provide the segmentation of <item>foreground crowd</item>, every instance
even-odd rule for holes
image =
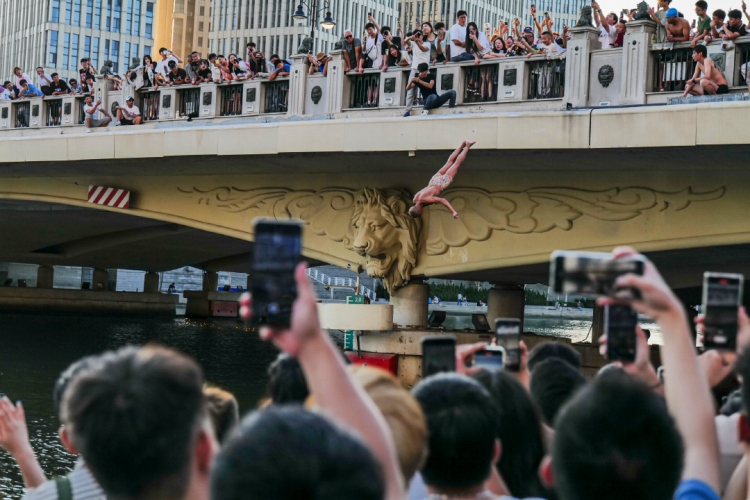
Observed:
[[[17,460],[28,488],[26,499],[250,499],[347,499],[356,500],[545,498],[566,500],[655,499],[745,499],[748,492],[748,448],[735,434],[742,409],[736,400],[750,401],[750,387],[745,387],[717,415],[715,399],[740,379],[750,377],[750,321],[740,309],[739,355],[711,350],[697,356],[686,310],[649,261],[642,276],[625,275],[617,285],[637,289],[642,297],[631,306],[654,319],[663,332],[663,384],[650,362],[646,336],[639,330],[635,363],[608,366],[591,382],[583,379],[579,354],[563,344],[546,343],[523,355],[520,372],[488,371],[470,366],[470,358],[483,344],[461,346],[456,350],[457,371],[430,376],[408,391],[391,375],[372,368],[347,366],[342,355],[319,325],[314,291],[301,265],[296,272],[298,294],[289,331],[261,330],[261,336],[284,351],[269,369],[269,403],[239,420],[237,404],[231,394],[206,386],[201,367],[183,354],[160,346],[130,347],[85,358],[70,366],[57,380],[53,396],[61,423],[60,438],[67,449],[80,457],[76,469],[66,477],[47,481],[29,444],[22,403],[12,404],[6,395],[0,402],[0,445]],[[613,252],[618,259],[635,253],[622,247]],[[242,316],[249,316],[249,297],[242,298]]]

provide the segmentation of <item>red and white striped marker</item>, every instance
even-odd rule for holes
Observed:
[[[88,195],[88,202],[101,205],[123,209],[129,208],[130,191],[126,190],[108,187],[96,186],[89,186]]]

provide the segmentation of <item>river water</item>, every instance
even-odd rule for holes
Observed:
[[[155,342],[176,348],[195,358],[203,367],[208,381],[235,394],[243,413],[249,411],[266,395],[266,367],[278,354],[273,346],[258,339],[257,334],[235,320],[192,321],[184,318],[118,317],[75,315],[0,315],[2,343],[0,350],[0,390],[14,401],[23,400],[32,444],[47,477],[65,474],[74,465],[74,457],[68,454],[60,444],[57,434],[59,423],[52,410],[51,393],[56,378],[69,364],[84,356],[128,345]],[[589,330],[590,322],[583,320],[568,320],[552,318],[526,318],[524,330],[582,340]],[[15,463],[6,453],[0,450],[0,497],[19,499],[24,489],[20,473]]]

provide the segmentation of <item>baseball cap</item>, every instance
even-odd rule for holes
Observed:
[[[533,33],[533,29],[530,27],[526,27],[525,29],[524,27],[523,33]]]
[[[670,8],[666,13],[666,18],[673,18],[678,17],[678,10],[675,8]]]
[[[134,101],[134,100],[133,96],[129,96],[126,100],[126,102],[130,101]]]

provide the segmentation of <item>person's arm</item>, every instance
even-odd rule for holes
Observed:
[[[320,409],[339,424],[355,431],[378,459],[383,469],[387,500],[404,500],[405,488],[396,456],[396,450],[392,434],[383,416],[359,383],[354,380],[346,368],[340,352],[320,326],[314,289],[306,274],[306,264],[300,264],[295,271],[298,295],[293,307],[290,329],[285,331],[273,330],[267,327],[261,328],[260,338],[271,341],[280,349],[299,360],[311,393]],[[242,300],[241,316],[249,319],[251,308],[250,294],[244,294]]]
[[[279,77],[279,72],[281,71],[277,68],[270,73],[269,77],[269,81],[271,81],[275,80],[278,75]]]
[[[414,39],[414,42],[422,52],[425,52],[429,51],[429,48],[423,44],[421,39],[417,38],[418,39]]]
[[[715,38],[717,38],[721,36],[718,31],[714,23],[712,21],[711,28],[712,36]]]
[[[379,33],[381,32],[381,28],[380,26],[375,19],[374,16],[368,16],[368,21],[372,22],[378,34]]]
[[[536,15],[532,15],[532,18],[535,26],[538,32],[540,38],[543,32],[543,28],[542,27],[538,21]]]
[[[170,55],[174,57],[177,61],[178,64],[182,64],[183,62],[183,60],[173,52],[170,49]]]
[[[416,83],[423,87],[430,89],[432,89],[435,85],[435,81],[434,79],[427,82],[419,78]]]
[[[649,9],[649,13],[653,21],[659,26],[664,27],[664,26],[659,18],[656,14],[654,8]]]
[[[351,71],[352,69],[352,67],[348,50],[344,50],[344,54],[343,52],[345,63],[346,61],[346,67],[345,72],[347,71]]]
[[[710,58],[706,58],[704,61],[703,65],[704,69],[703,70],[706,79],[712,80],[713,70],[714,72],[713,62]]]
[[[29,440],[24,410],[20,401],[14,406],[5,395],[0,401],[0,446],[10,454],[16,461],[21,471],[25,486],[29,489],[38,487],[48,480],[36,458]]]
[[[745,500],[750,497],[747,495],[748,489],[748,484],[747,480],[748,476],[748,462],[747,455],[744,455],[736,467],[726,487],[726,488],[721,500]]]
[[[725,34],[725,39],[732,40],[741,36],[741,32],[733,32],[725,28],[724,32]]]
[[[643,276],[631,274],[618,278],[616,286],[634,288],[640,291],[641,298],[632,302],[633,309],[650,317],[660,326],[664,341],[661,351],[662,362],[666,373],[665,393],[668,408],[674,419],[683,439],[685,447],[683,478],[701,480],[719,494],[721,483],[719,465],[719,449],[714,418],[714,404],[707,380],[699,365],[686,313],[683,306],[663,279],[652,262],[646,261]],[[621,247],[612,251],[616,259],[637,254],[632,248]],[[599,299],[601,305],[613,303],[613,299]]]

